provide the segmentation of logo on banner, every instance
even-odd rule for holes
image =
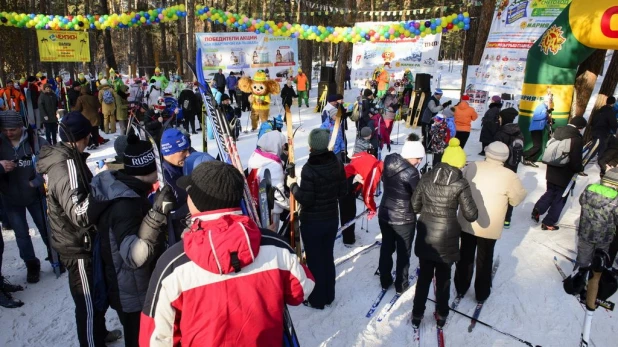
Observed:
[[[618,6],[615,6],[608,9],[603,15],[601,22],[601,29],[604,35],[610,38],[618,38],[618,30],[611,27],[612,18],[618,17]]]
[[[563,45],[566,41],[562,28],[555,25],[552,25],[544,34],[541,39],[540,46],[541,50],[545,55],[549,55],[550,52],[555,55],[560,51]]]

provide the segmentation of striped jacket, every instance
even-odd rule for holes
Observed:
[[[142,313],[139,342],[141,347],[150,346],[281,346],[283,341],[284,305],[298,305],[309,296],[314,286],[313,277],[307,268],[301,264],[291,248],[274,233],[261,229],[238,209],[225,209],[194,215],[189,229],[185,231],[182,243],[178,243],[166,251],[159,260],[151,278],[144,308]]]

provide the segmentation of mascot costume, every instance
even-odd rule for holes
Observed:
[[[237,84],[240,90],[246,93],[251,93],[249,100],[252,109],[251,114],[252,131],[256,130],[259,127],[257,122],[259,117],[260,122],[265,122],[268,120],[270,111],[270,103],[271,99],[270,94],[280,94],[280,87],[277,81],[269,79],[264,71],[260,70],[253,76],[253,80],[249,77],[242,77]]]

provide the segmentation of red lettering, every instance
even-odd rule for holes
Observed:
[[[618,39],[618,29],[611,29],[611,23],[612,17],[618,15],[618,6],[615,6],[608,9],[603,15],[601,21],[601,30],[603,34],[609,38]]]

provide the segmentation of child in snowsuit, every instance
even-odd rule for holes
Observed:
[[[429,134],[430,134],[430,149],[433,153],[433,157],[432,166],[434,166],[442,160],[443,153],[449,142],[451,138],[451,132],[448,127],[448,125],[443,115],[439,113],[434,117],[434,121],[431,126]]]

